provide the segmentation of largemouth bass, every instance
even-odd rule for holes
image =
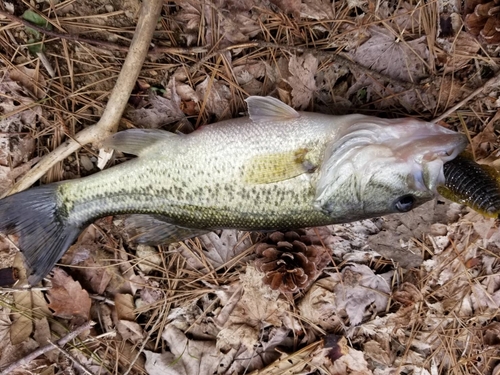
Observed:
[[[117,214],[135,214],[131,218],[140,233],[137,242],[152,243],[173,242],[216,229],[269,230],[318,226],[352,221],[397,212],[405,212],[433,198],[439,185],[444,182],[443,165],[464,149],[467,141],[465,136],[436,125],[412,119],[384,119],[360,115],[334,116],[296,111],[278,100],[270,97],[249,97],[247,101],[249,117],[230,120],[203,127],[188,135],[173,134],[165,131],[133,129],[117,133],[107,142],[107,146],[138,157],[125,163],[84,178],[37,187],[0,200],[0,232],[19,234],[19,245],[30,273],[29,283],[34,285],[44,278],[85,227],[97,218]]]

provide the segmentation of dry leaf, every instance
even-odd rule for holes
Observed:
[[[35,323],[34,338],[41,347],[45,346],[49,341],[53,341],[51,330],[47,318],[40,319],[35,319]],[[56,350],[51,350],[44,353],[44,356],[48,358],[51,362],[56,362],[60,353]]]
[[[18,312],[12,314],[13,322],[10,328],[10,339],[12,344],[15,345],[22,343],[29,338],[33,331],[33,321],[39,319],[52,316],[43,295],[41,291],[37,290],[28,290],[24,291],[19,291],[13,294],[13,302]],[[13,266],[19,270],[19,285],[23,285],[27,283],[26,278],[26,271],[23,265],[24,260],[20,252],[15,255]]]
[[[18,66],[11,70],[8,74],[10,79],[14,81],[19,83],[22,87],[28,90],[32,96],[41,99],[45,96],[45,92],[41,89],[47,87],[47,84],[39,69],[30,69],[24,66]]]
[[[157,249],[151,246],[140,244],[137,245],[136,254],[138,263],[138,267],[145,273],[143,274],[148,274],[158,268],[157,266],[162,265],[162,258]]]
[[[205,107],[208,112],[215,115],[218,121],[222,120],[230,115],[230,109],[229,102],[232,98],[231,92],[228,87],[220,81],[207,76],[207,78],[196,87],[196,92],[201,101],[205,103]]]
[[[144,128],[159,128],[178,121],[184,118],[185,116],[181,109],[181,101],[175,90],[176,89],[172,89],[171,94],[172,98],[168,99],[157,94],[152,91],[148,91],[149,95],[144,101],[141,108],[135,109],[129,109],[125,114],[136,126]],[[175,88],[175,84],[171,84],[171,88]]]
[[[234,44],[246,42],[257,35],[261,30],[260,25],[249,14],[241,13],[229,13],[227,17],[224,17],[224,13],[220,15],[221,28],[223,41],[220,45]]]
[[[330,275],[337,283],[333,290],[336,296],[334,303],[338,311],[345,310],[350,320],[352,326],[359,324],[362,320],[369,307],[373,307],[373,312],[380,312],[386,309],[391,289],[390,279],[392,278],[393,270],[377,276],[370,268],[364,265],[353,264],[344,268],[340,274],[336,273]]]
[[[463,68],[467,66],[470,60],[475,57],[477,53],[481,47],[477,39],[468,33],[464,32],[460,32],[460,33],[453,41],[450,47],[449,57],[445,64],[444,68],[444,72],[447,73],[454,72]]]
[[[428,75],[426,68],[427,61],[429,57],[429,53],[425,36],[414,40],[406,41],[397,38],[385,28],[372,26],[369,29],[371,36],[367,41],[349,53],[355,61],[364,66],[372,69],[389,77],[409,82],[417,82]]]
[[[3,94],[0,100],[0,110],[3,115],[0,120],[0,129],[6,132],[10,131],[15,132],[22,132],[24,127],[32,127],[37,121],[37,117],[41,115],[42,111],[40,106],[34,106],[34,100],[28,91],[19,82],[12,80],[8,74],[0,80],[0,90]],[[27,109],[19,112],[19,107],[20,105],[28,107]]]
[[[281,9],[281,11],[285,12],[287,14],[291,14],[296,17],[300,17],[301,1],[302,0],[270,0],[270,1]]]
[[[118,332],[123,340],[128,340],[133,343],[137,344],[141,343],[144,339],[144,333],[142,327],[138,323],[134,321],[124,320],[120,320],[116,322],[116,327]]]
[[[31,318],[31,295],[30,291],[14,293],[14,301],[16,308],[22,311],[22,313],[13,313],[13,322],[10,329],[10,340],[13,345],[16,345],[21,343],[28,339],[33,331],[33,322]]]
[[[95,228],[89,227],[80,236],[78,240],[63,257],[61,261],[63,264],[79,266],[75,271],[86,285],[90,290],[99,295],[104,293],[116,272],[116,266],[109,266],[109,253],[102,251],[97,243],[94,235],[87,236],[91,233],[95,233]]]
[[[305,55],[300,57],[294,56],[291,57],[288,68],[291,75],[287,80],[292,89],[292,106],[297,109],[302,110],[306,109],[310,105],[313,95],[317,88],[315,78],[318,66],[318,62],[317,58],[310,54]]]
[[[224,361],[219,359],[220,353],[215,346],[215,341],[207,341],[189,340],[182,331],[172,325],[168,325],[163,332],[162,336],[171,351],[160,354],[145,350],[146,358],[145,369],[149,375],[190,375],[194,374],[203,375],[224,374]]]
[[[337,315],[338,311],[336,304],[334,302],[336,297],[333,291],[335,287],[336,283],[332,278],[324,278],[315,283],[308,291],[304,297],[300,299],[298,306],[301,316],[307,317],[308,321],[326,331],[335,332],[343,327],[343,320]]]
[[[247,266],[245,272],[240,274],[241,283],[243,288],[243,294],[225,326],[227,327],[231,324],[235,324],[236,328],[240,324],[246,324],[259,330],[264,326],[271,325],[277,327],[285,326],[294,327],[290,322],[290,316],[288,316],[288,303],[279,298],[280,293],[277,291],[272,291],[268,286],[263,284],[262,279],[263,275],[251,266]]]
[[[133,296],[129,294],[122,294],[120,293],[115,295],[115,307],[118,319],[122,320],[126,320],[135,321],[135,309]]]
[[[56,267],[53,271],[52,282],[53,287],[48,291],[47,296],[50,302],[48,306],[53,310],[55,315],[65,319],[71,319],[77,322],[84,322],[89,320],[90,309],[91,305],[91,300],[87,291],[83,290],[79,282],[75,281],[61,269]]]
[[[334,9],[336,5],[335,3],[328,0],[303,0],[300,6],[300,17],[307,18],[320,21],[321,20],[331,19],[335,19],[335,13]]]
[[[373,375],[373,372],[368,368],[368,364],[364,356],[363,352],[354,349],[349,347],[348,352],[336,360],[327,364],[325,363],[326,366],[332,374],[345,374],[368,375]]]
[[[251,239],[248,233],[235,230],[222,230],[218,233],[212,232],[206,234],[198,237],[203,246],[207,251],[206,257],[215,268],[217,268],[228,263],[232,259],[233,259],[253,245]]]

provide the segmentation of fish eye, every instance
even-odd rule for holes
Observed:
[[[414,196],[410,194],[408,194],[402,196],[395,200],[393,204],[394,207],[397,211],[402,212],[407,212],[411,210],[414,206],[416,200]]]

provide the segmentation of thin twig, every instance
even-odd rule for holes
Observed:
[[[2,15],[10,20],[21,24],[37,31],[56,38],[85,43],[108,49],[125,52],[129,51],[130,47],[103,40],[82,37],[69,33],[63,33],[56,31],[49,30],[45,28],[32,23],[26,20],[4,11],[0,10],[0,15]],[[188,54],[205,53],[209,51],[206,47],[191,47],[187,48],[181,47],[168,47],[156,46],[148,50],[148,55],[152,55],[164,53],[171,54]]]
[[[86,38],[75,35],[68,33],[61,33],[56,31],[48,30],[47,28],[39,26],[33,23],[9,13],[5,11],[0,10],[0,15],[1,15],[13,21],[35,30],[41,33],[54,37],[73,41],[82,42],[106,48],[110,48],[115,50],[127,52],[129,47],[116,44],[111,42],[94,39]]]
[[[141,11],[129,52],[124,63],[101,118],[96,124],[82,130],[71,139],[66,141],[49,154],[45,156],[7,193],[11,194],[21,191],[29,187],[57,163],[87,144],[92,143],[98,144],[117,130],[119,121],[126,106],[130,95],[138,77],[148,50],[163,4],[163,0],[151,0],[142,2]]]
[[[235,49],[250,48],[265,48],[282,49],[288,51],[303,53],[309,53],[315,56],[331,58],[350,66],[377,79],[384,80],[403,87],[406,89],[421,89],[421,86],[412,82],[396,79],[383,74],[362,65],[352,60],[348,54],[335,52],[336,51],[319,51],[315,49],[299,46],[283,45],[269,42],[255,41],[232,45],[213,51],[202,58],[190,68],[190,72],[193,73],[199,71],[203,65],[212,58],[224,53]]]
[[[69,353],[64,350],[59,346],[49,340],[49,345],[51,346],[73,362],[73,365],[77,368],[82,372],[88,375],[93,375],[93,373],[88,369]]]
[[[456,110],[464,105],[473,98],[481,93],[488,88],[492,86],[496,86],[500,84],[500,73],[487,81],[482,85],[475,90],[465,98],[447,110],[442,114],[430,121],[435,123],[440,121],[447,117],[452,113],[456,111]]]
[[[38,357],[53,349],[53,344],[47,344],[15,362],[10,365],[1,372],[0,375],[8,375],[17,368],[21,366],[25,365],[32,361]],[[62,347],[74,339],[80,334],[85,331],[90,329],[95,323],[91,321],[84,324],[57,341],[56,342],[56,346]]]

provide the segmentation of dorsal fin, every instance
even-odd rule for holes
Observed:
[[[109,147],[121,152],[139,156],[147,152],[154,145],[159,142],[179,136],[177,134],[162,130],[156,129],[131,129],[123,131],[114,134],[108,138],[103,143],[103,147]]]
[[[251,96],[244,100],[247,102],[248,108],[249,116],[252,121],[260,121],[281,120],[299,118],[300,114],[292,108],[281,101],[275,98],[268,96],[264,97],[256,96]]]

